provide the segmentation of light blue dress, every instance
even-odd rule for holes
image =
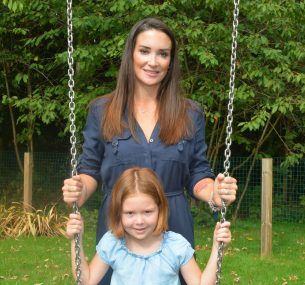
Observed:
[[[97,253],[105,263],[109,265],[113,270],[111,281],[111,285],[180,285],[179,274],[180,267],[188,262],[194,254],[194,250],[186,239],[182,235],[169,231],[164,233],[159,250],[150,254],[145,256],[136,254],[128,250],[124,239],[117,239],[109,230],[100,241],[96,247]]]

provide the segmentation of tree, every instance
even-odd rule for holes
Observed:
[[[174,30],[180,50],[179,56],[183,73],[182,85],[186,96],[200,102],[203,106],[207,124],[208,155],[214,169],[224,149],[229,81],[233,1],[220,0],[190,1],[101,0],[97,1],[75,1],[73,8],[75,80],[77,129],[79,133],[83,126],[87,107],[90,100],[113,90],[124,44],[129,30],[135,22],[145,17],[157,17],[163,20]],[[233,155],[245,155],[251,166],[256,158],[270,156],[286,156],[285,166],[294,164],[304,157],[305,147],[300,143],[305,137],[305,122],[303,118],[305,110],[305,70],[304,66],[305,50],[305,1],[255,0],[243,0],[240,4],[240,16],[238,41],[233,134]],[[65,2],[58,0],[44,2],[36,0],[4,0],[1,9],[0,28],[1,46],[0,55],[2,68],[0,76],[5,84],[0,83],[2,102],[7,108],[11,117],[11,128],[14,133],[16,153],[19,145],[26,144],[29,150],[34,150],[32,138],[45,135],[45,126],[50,125],[57,127],[59,136],[67,136],[68,129],[67,68]],[[245,183],[237,209],[247,188]],[[250,167],[248,177],[252,176]],[[238,170],[239,165],[232,173]]]

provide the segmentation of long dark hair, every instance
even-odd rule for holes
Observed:
[[[135,138],[137,137],[135,130],[136,123],[134,115],[134,101],[135,79],[133,64],[133,54],[136,43],[137,37],[141,32],[152,30],[157,30],[163,32],[170,38],[172,44],[170,65],[167,74],[160,84],[157,95],[158,107],[158,120],[160,127],[159,139],[166,144],[175,144],[182,138],[191,135],[192,128],[187,110],[190,104],[181,94],[180,83],[181,78],[176,41],[173,33],[166,24],[159,20],[154,18],[147,18],[140,21],[133,26],[127,39],[122,59],[116,87],[113,93],[109,95],[109,100],[106,106],[102,124],[102,130],[103,136],[109,141],[113,136],[122,134],[124,128],[128,127]],[[126,107],[128,111],[128,121],[125,123],[123,117]]]

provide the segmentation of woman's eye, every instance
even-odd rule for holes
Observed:
[[[150,52],[148,50],[144,49],[140,49],[140,53],[143,54],[147,54]]]
[[[161,57],[165,58],[168,57],[169,53],[164,51],[161,51],[160,53]]]

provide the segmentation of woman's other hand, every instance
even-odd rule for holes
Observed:
[[[63,198],[64,202],[70,205],[75,202],[79,202],[79,201],[81,197],[86,195],[86,185],[83,183],[80,175],[76,175],[71,178],[67,179],[64,180],[64,184],[62,188],[63,194]]]
[[[228,205],[230,204],[236,200],[236,193],[238,188],[237,184],[237,180],[235,178],[228,176],[226,177],[222,174],[218,174],[214,182],[214,186],[213,201],[215,205],[220,206],[221,206],[221,200],[222,200]]]

